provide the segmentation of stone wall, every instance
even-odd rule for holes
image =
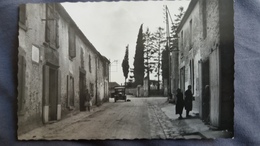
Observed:
[[[209,62],[209,75],[208,79],[210,84],[210,119],[213,126],[220,127],[229,127],[233,121],[224,119],[233,119],[228,117],[232,116],[233,110],[233,80],[234,76],[233,74],[234,62],[233,53],[234,55],[233,30],[233,1],[231,0],[226,1],[222,0],[193,0],[187,11],[188,12],[182,21],[178,34],[179,36],[179,70],[184,67],[185,71],[185,78],[183,91],[186,90],[188,85],[192,85],[195,98],[202,104],[202,98],[204,86],[202,82],[203,74],[201,66],[205,62]],[[180,76],[179,88],[181,86],[181,74]],[[189,26],[192,21],[192,27]],[[203,112],[201,108],[199,112]]]
[[[41,124],[42,110],[42,75],[41,77],[43,65],[45,63],[42,59],[44,56],[44,48],[43,41],[44,43],[44,38],[43,34],[45,33],[45,29],[38,29],[45,27],[45,22],[40,19],[45,18],[45,9],[44,4],[35,5],[29,4],[26,8],[26,13],[27,17],[25,26],[20,24],[19,31],[19,55],[24,57],[25,64],[24,68],[25,72],[23,76],[24,80],[23,84],[18,84],[18,88],[24,87],[22,90],[18,90],[18,95],[23,89],[24,96],[18,99],[18,105],[21,101],[22,107],[18,113],[18,135],[20,128],[25,126],[27,127],[26,129],[21,129],[21,131],[25,130],[29,130]],[[35,46],[36,51],[35,56],[38,56],[39,58],[37,62],[32,60],[32,47]],[[18,76],[21,72],[21,70],[18,70]],[[37,50],[39,51],[37,54]],[[26,125],[31,125],[27,126]]]
[[[57,24],[58,47],[56,48],[51,48],[45,38],[46,32],[46,21],[50,21],[46,17],[46,4],[28,4],[26,7],[26,24],[20,24],[19,31],[19,66],[18,77],[19,78],[18,94],[23,94],[18,97],[19,112],[18,110],[18,134],[19,134],[32,129],[44,123],[48,123],[49,119],[49,93],[51,93],[50,89],[45,89],[49,87],[50,72],[47,66],[58,68],[55,79],[54,85],[57,95],[56,107],[57,105],[57,115],[54,119],[58,120],[64,118],[68,113],[78,111],[80,107],[80,71],[85,73],[85,85],[92,94],[92,103],[98,105],[99,105],[108,98],[108,79],[109,73],[105,74],[103,70],[108,70],[109,61],[101,55],[87,39],[68,15],[60,4],[56,4],[57,19],[54,20]],[[71,58],[69,55],[69,29],[70,27],[74,29],[75,33],[75,56]]]

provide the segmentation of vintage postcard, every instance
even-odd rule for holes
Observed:
[[[44,3],[19,5],[19,12],[18,85],[18,97],[17,104],[18,128],[17,135],[19,140],[76,140],[80,139],[91,140],[120,139],[203,139],[232,138],[234,134],[233,128],[234,120],[234,23],[233,0],[184,0],[182,1],[138,1],[63,3]]]

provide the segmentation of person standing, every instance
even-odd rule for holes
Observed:
[[[89,111],[90,111],[91,105],[91,99],[90,94],[88,89],[86,87],[85,92],[85,106],[88,110]]]
[[[190,85],[189,85],[187,90],[185,92],[185,105],[186,113],[186,117],[190,117],[189,113],[192,109],[192,107],[193,95],[191,90],[192,86]]]
[[[182,90],[178,88],[177,90],[176,99],[176,114],[179,114],[179,119],[182,119],[183,118],[182,115],[184,105],[183,94],[181,91]]]

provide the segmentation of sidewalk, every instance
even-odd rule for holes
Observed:
[[[185,118],[185,114],[186,112],[184,108],[183,113],[183,115],[184,119],[179,120],[178,117],[180,116],[175,114],[175,105],[170,103],[165,103],[161,108],[161,109],[168,117],[170,119],[174,122],[177,122],[178,120],[179,124],[177,125],[182,125],[183,126],[179,127],[179,133],[186,139],[199,139],[203,138],[207,139],[224,138],[231,138],[232,135],[233,134],[227,131],[213,130],[210,125],[205,125],[199,117],[199,108],[198,103],[194,103],[193,109],[190,113],[192,117],[190,118]]]
[[[110,105],[108,101],[107,103],[105,103],[101,106],[99,107],[93,106],[91,110],[82,112],[78,111],[73,112],[65,116],[65,117],[58,121],[56,121],[52,123],[44,125],[35,129],[24,134],[18,135],[18,140],[29,140],[27,139],[34,140],[43,140],[52,134],[49,133],[54,129],[57,131],[63,129],[68,126],[69,126],[74,123],[76,123],[86,117],[87,117],[96,112],[103,110]]]

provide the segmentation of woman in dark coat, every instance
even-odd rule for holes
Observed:
[[[183,94],[180,89],[177,89],[176,100],[176,114],[179,114],[179,119],[182,119],[182,114],[184,105]]]

